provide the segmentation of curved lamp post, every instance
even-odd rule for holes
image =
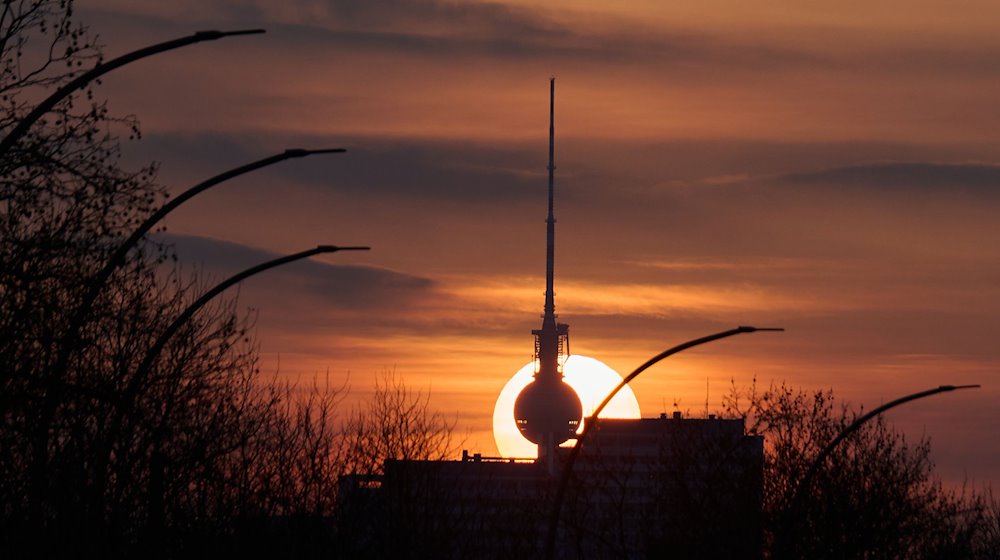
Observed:
[[[776,544],[777,558],[791,558],[794,536],[799,521],[798,515],[813,478],[824,461],[841,442],[871,419],[890,409],[908,402],[946,392],[963,389],[980,388],[978,384],[972,385],[943,385],[933,389],[923,391],[905,396],[880,406],[859,418],[845,428],[828,444],[820,451],[797,486],[787,514],[785,526],[781,536]]]
[[[257,34],[266,33],[263,29],[224,31],[213,30],[196,32],[192,35],[145,47],[100,64],[61,87],[37,105],[29,114],[22,118],[0,143],[0,157],[2,157],[25,135],[32,125],[46,113],[53,109],[57,103],[101,76],[129,63],[163,52],[201,42],[215,40],[230,36]]]
[[[562,507],[569,478],[583,443],[589,433],[598,420],[598,416],[623,387],[648,368],[671,355],[696,346],[735,335],[763,331],[784,331],[784,328],[760,328],[749,326],[739,326],[739,327],[692,340],[668,349],[655,356],[637,368],[620,382],[605,398],[598,406],[587,420],[583,431],[579,434],[561,473],[549,521],[545,549],[545,558],[553,558],[556,534]]]
[[[192,316],[212,299],[233,285],[249,277],[264,271],[318,254],[342,251],[350,251],[371,250],[366,246],[343,246],[321,245],[314,248],[271,260],[243,271],[218,284],[185,309],[165,330],[147,352],[126,389],[124,396],[128,400],[138,388],[143,378],[147,375],[153,364],[169,341],[176,333]]]
[[[106,445],[97,453],[95,473],[102,477],[110,458],[111,448],[120,433],[125,416],[131,409],[136,395],[154,363],[169,341],[186,322],[212,299],[230,287],[249,277],[264,271],[318,254],[342,251],[371,250],[369,247],[320,245],[314,248],[271,260],[245,270],[216,285],[187,307],[165,330],[157,339],[147,352],[135,373],[123,391],[114,417],[106,432],[111,436],[105,438]],[[102,479],[95,494],[100,494],[107,479]]]
[[[341,148],[308,150],[304,149],[287,149],[283,152],[252,162],[217,175],[193,186],[166,203],[139,225],[125,241],[121,243],[102,268],[89,282],[84,297],[73,316],[61,345],[56,368],[60,379],[66,367],[71,349],[76,345],[80,330],[98,296],[114,271],[124,263],[127,255],[152,228],[167,215],[189,199],[214,186],[233,178],[288,159],[305,157],[316,154],[343,153],[347,150]]]
[[[94,303],[114,271],[124,263],[127,255],[138,243],[163,218],[182,204],[198,194],[225,181],[273,164],[289,159],[306,157],[315,154],[344,153],[344,148],[310,150],[304,149],[287,149],[282,152],[221,173],[191,187],[166,203],[139,225],[117,248],[99,272],[90,279],[82,300],[75,310],[60,344],[59,352],[53,369],[55,380],[64,382],[71,351],[77,345],[82,325],[90,313]],[[33,438],[32,487],[34,496],[40,492],[39,488],[43,485],[44,469],[48,447],[48,432],[43,428],[49,424],[46,420],[39,423],[40,428]],[[54,412],[55,399],[48,399],[43,403],[42,418],[50,418]],[[301,252],[296,258],[303,258],[326,251]],[[270,268],[295,259],[271,264]],[[32,501],[32,510],[39,509]],[[339,248],[339,250],[356,248]],[[230,32],[236,34],[246,32]]]
[[[111,427],[112,438],[107,439],[108,446],[112,446],[120,431],[125,413],[130,409],[137,393],[153,365],[169,341],[188,320],[211,300],[230,287],[249,277],[270,269],[319,254],[346,251],[371,250],[366,246],[343,246],[321,245],[314,248],[271,260],[245,270],[228,278],[205,293],[181,312],[178,316],[165,330],[148,350],[134,375],[123,392],[122,401]],[[158,448],[153,452],[150,480],[150,494],[151,498],[149,528],[156,539],[163,522],[163,502],[162,498],[163,466]],[[103,461],[107,459],[107,455],[102,453],[99,460]],[[111,451],[108,447],[105,452]]]

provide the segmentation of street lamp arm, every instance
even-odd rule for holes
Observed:
[[[233,285],[251,276],[270,269],[318,254],[342,251],[369,250],[368,246],[345,246],[321,245],[314,248],[268,261],[245,270],[216,285],[181,312],[179,316],[165,329],[146,353],[135,373],[118,397],[115,413],[106,430],[103,446],[96,455],[98,466],[94,472],[101,477],[95,485],[96,488],[104,488],[107,483],[106,469],[114,443],[120,435],[125,417],[134,405],[136,397],[157,358],[163,350],[170,339],[192,316],[212,299]]]
[[[550,515],[546,544],[546,558],[553,558],[554,552],[555,535],[570,475],[583,443],[593,427],[597,422],[599,415],[603,410],[618,393],[623,388],[633,379],[650,367],[670,356],[684,350],[710,342],[740,334],[764,331],[774,331],[783,332],[784,328],[760,328],[749,326],[740,326],[735,328],[692,340],[668,349],[651,358],[637,368],[622,380],[605,398],[595,409],[585,423],[583,431],[579,434],[563,468],[558,484],[552,511]]]
[[[343,148],[330,148],[328,149],[286,149],[284,153],[289,158],[303,157],[315,154],[338,153],[345,153],[347,150]]]
[[[347,152],[342,148],[313,150],[291,149],[224,172],[193,186],[166,203],[150,216],[122,243],[96,278],[97,290],[106,281],[112,271],[119,266],[121,262],[130,250],[160,221],[168,214],[188,200],[206,190],[216,185],[236,177],[291,158],[299,158],[314,154],[341,153]]]
[[[825,460],[842,441],[855,432],[868,421],[888,410],[911,401],[920,399],[941,393],[964,389],[979,388],[978,383],[969,385],[945,385],[905,396],[886,403],[861,416],[844,429],[829,443],[820,451],[797,486],[795,493],[788,510],[788,524],[786,525],[784,538],[779,540],[778,552],[780,557],[792,551],[784,549],[794,544],[788,540],[791,526],[798,523],[798,514],[802,503],[816,473]]]
[[[366,251],[371,249],[367,246],[339,246],[325,245],[321,245],[317,248],[322,250],[322,252],[349,251]]]
[[[170,339],[192,316],[212,299],[230,287],[255,274],[295,261],[310,257],[318,254],[349,250],[370,250],[370,246],[349,246],[342,247],[330,245],[320,245],[315,248],[278,258],[247,269],[218,284],[200,297],[190,305],[169,325],[147,352],[143,360],[129,384],[124,396],[127,402],[137,389]]]
[[[65,84],[40,103],[14,127],[0,143],[0,157],[6,154],[13,145],[24,136],[33,124],[58,103],[71,94],[103,75],[129,63],[163,52],[201,42],[215,40],[230,36],[266,33],[264,29],[252,29],[250,30],[220,31],[216,30],[200,31],[188,36],[145,47],[100,64]]]
[[[959,386],[943,385],[936,388],[920,392],[903,397],[877,407],[859,418],[839,433],[837,437],[824,447],[817,456],[798,487],[796,494],[796,499],[810,482],[816,471],[826,458],[843,440],[856,431],[864,424],[873,418],[890,409],[908,402],[940,393],[969,388],[979,388],[980,384]]]
[[[736,335],[761,331],[776,331],[783,332],[784,328],[760,328],[749,326],[739,326],[739,327],[690,341],[668,349],[650,359],[631,373],[618,384],[595,409],[592,415],[592,420],[596,418],[617,394],[623,388],[632,380],[651,366],[672,355],[695,346]],[[578,446],[589,430],[590,421],[588,425],[581,434],[574,449]]]
[[[61,372],[68,360],[69,353],[76,344],[79,331],[84,321],[89,314],[94,303],[113,272],[125,262],[125,257],[153,227],[167,215],[189,199],[214,186],[233,178],[288,159],[304,157],[315,154],[344,153],[346,149],[340,148],[330,149],[291,149],[224,172],[193,186],[166,203],[139,225],[124,242],[120,244],[99,272],[89,281],[87,290],[71,321],[62,345],[60,357],[57,362],[57,371]]]

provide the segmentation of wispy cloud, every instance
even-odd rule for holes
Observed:
[[[317,259],[335,260],[348,252],[328,257],[321,257],[295,262],[263,273],[259,276],[247,281],[251,293],[271,295],[270,299],[287,299],[290,293],[301,299],[341,309],[364,309],[370,311],[397,308],[421,297],[434,289],[434,282],[426,278],[370,266],[331,264]],[[189,270],[197,269],[210,276],[225,277],[283,255],[236,243],[188,235],[163,234],[156,237],[158,241],[171,245]],[[285,297],[274,298],[278,293]]]
[[[960,191],[990,195],[1000,195],[1000,165],[988,163],[890,162],[840,167],[811,172],[790,174],[780,178],[777,182],[795,185],[818,185],[849,189],[896,189],[907,192],[926,191],[952,192]]]

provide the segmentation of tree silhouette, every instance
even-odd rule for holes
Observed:
[[[934,476],[928,438],[912,442],[879,417],[845,440],[818,472],[796,524],[794,555],[798,557],[823,558],[991,558],[999,549],[997,507],[989,492],[949,491]],[[764,549],[769,551],[780,531],[788,531],[788,510],[794,491],[817,453],[860,414],[844,404],[837,405],[832,390],[808,392],[781,384],[758,390],[755,384],[745,391],[732,388],[725,403],[726,413],[748,418],[748,432],[765,436],[764,507]]]
[[[155,279],[153,263],[163,256],[154,246],[136,253],[102,299],[101,310],[87,326],[66,372],[55,369],[70,311],[75,307],[88,274],[100,266],[117,239],[162,196],[162,190],[152,183],[152,167],[133,172],[118,167],[119,144],[112,128],[133,136],[138,134],[133,120],[113,118],[89,89],[59,104],[7,153],[0,164],[0,308],[0,390],[4,396],[0,442],[3,452],[0,493],[4,504],[4,534],[13,540],[29,533],[25,527],[40,531],[59,531],[91,518],[86,512],[93,504],[93,494],[79,491],[92,481],[87,470],[91,440],[100,428],[102,411],[111,405],[114,374],[123,370],[136,340],[149,330],[122,328],[121,323],[148,314],[148,307],[127,310],[122,306]],[[0,17],[0,100],[5,106],[1,124],[7,132],[45,91],[70,79],[84,67],[100,60],[100,52],[86,30],[73,22],[70,2],[7,2]]]
[[[461,446],[454,433],[456,422],[430,409],[430,394],[420,390],[413,390],[392,370],[385,370],[379,376],[371,399],[349,414],[343,424],[345,473],[380,474],[386,460],[441,460],[455,455]]]
[[[112,116],[94,91],[96,84],[60,102],[15,143],[0,161],[0,554],[42,556],[74,554],[136,555],[141,549],[168,556],[192,550],[195,544],[223,548],[259,529],[263,518],[331,515],[341,452],[332,419],[339,389],[315,386],[306,391],[260,382],[251,318],[238,315],[235,300],[222,299],[202,310],[174,336],[146,378],[133,379],[140,360],[169,323],[205,289],[204,281],[168,266],[175,256],[169,248],[144,239],[111,276],[76,334],[69,327],[92,279],[134,227],[154,211],[167,195],[154,181],[155,165],[132,171],[120,164],[120,140],[140,137],[136,120]],[[0,9],[0,130],[7,134],[41,98],[101,61],[101,50],[85,27],[75,22],[70,0],[6,1]]]

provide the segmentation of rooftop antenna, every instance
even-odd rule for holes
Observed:
[[[710,377],[706,376],[706,388],[705,411],[705,416],[707,419],[709,412],[709,378]]]

